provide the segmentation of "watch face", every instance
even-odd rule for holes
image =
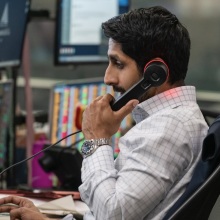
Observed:
[[[87,156],[91,154],[92,153],[94,149],[94,145],[93,141],[85,141],[82,146],[82,149],[81,150],[83,155]]]

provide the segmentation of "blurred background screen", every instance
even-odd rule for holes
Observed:
[[[1,0],[0,3],[0,59],[0,67],[15,66],[19,66],[21,62],[21,56],[22,52],[23,40],[25,35],[27,19],[28,19],[29,4],[30,4],[29,0]]]
[[[11,81],[8,81],[4,82],[0,82],[0,170],[3,170],[8,164],[7,155],[5,154],[9,154],[9,148],[7,144],[8,140],[8,132],[10,132],[10,128],[9,124],[11,119],[12,103],[11,101],[12,97],[12,87],[13,85]]]
[[[101,27],[101,23],[106,20],[121,13],[128,11],[129,7],[129,1],[127,0],[58,0],[57,3],[56,28],[56,32],[55,35],[56,39],[55,44],[55,64],[62,64],[82,63],[95,62],[107,62],[106,49],[107,51],[108,42],[106,38],[102,35]]]
[[[109,93],[115,96],[112,87],[105,85],[102,78],[92,79],[88,79],[77,81],[78,80],[59,83],[53,86],[51,90],[50,107],[50,142],[54,143],[70,134],[79,130],[81,130],[82,113],[85,107],[93,101],[97,97]],[[116,133],[112,138],[111,142],[114,150],[114,156],[117,157],[119,151],[118,146],[118,139],[125,133],[127,129],[131,127],[133,122],[131,115],[128,115],[122,122],[119,129]],[[76,134],[64,140],[60,144],[61,146],[76,147],[81,153],[81,148],[83,141],[83,134],[81,133]]]

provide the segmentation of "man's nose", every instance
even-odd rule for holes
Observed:
[[[118,80],[117,73],[113,71],[112,71],[110,67],[109,66],[106,70],[104,78],[104,83],[108,85],[116,85],[118,84]]]

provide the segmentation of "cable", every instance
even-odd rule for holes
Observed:
[[[51,145],[50,145],[42,150],[36,153],[30,157],[20,161],[14,164],[13,164],[5,169],[1,172],[0,171],[0,176],[8,170],[15,166],[16,166],[33,158],[41,153],[54,146],[61,142],[63,140],[71,136],[81,132],[81,130],[80,130],[78,131],[77,131],[68,135],[63,138],[59,140],[55,143]]]
[[[65,148],[74,148],[75,146],[76,145],[80,143],[80,142],[84,140],[84,137],[80,139],[68,146]]]

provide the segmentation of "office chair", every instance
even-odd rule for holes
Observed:
[[[196,167],[193,175],[191,180],[188,185],[185,192],[183,194],[171,208],[166,214],[163,220],[207,220],[218,197],[220,193],[220,116],[218,116],[214,122],[210,125],[207,136],[205,138],[203,144],[202,155],[201,159]]]

